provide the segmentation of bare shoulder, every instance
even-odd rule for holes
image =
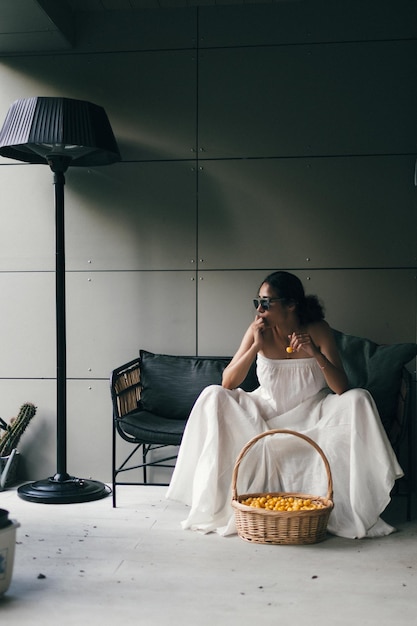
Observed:
[[[329,325],[325,320],[320,320],[322,321],[312,322],[307,326],[307,330],[310,335],[314,341],[318,344],[320,344],[320,339],[326,342],[334,339],[333,331]]]
[[[322,320],[311,324],[308,327],[308,331],[314,343],[321,352],[335,365],[340,366],[341,362],[334,334],[332,329],[326,321]]]

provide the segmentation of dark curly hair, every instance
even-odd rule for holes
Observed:
[[[301,325],[322,320],[324,319],[324,308],[316,295],[305,295],[304,287],[299,278],[290,272],[282,271],[277,271],[268,275],[262,282],[262,284],[268,284],[270,288],[274,291],[279,298],[283,298],[286,304],[295,304],[297,313]]]

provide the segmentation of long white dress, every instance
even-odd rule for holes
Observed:
[[[183,528],[229,535],[236,532],[232,505],[232,474],[236,459],[244,445],[254,436],[269,429],[288,429],[306,434],[321,447],[329,462],[333,479],[334,505],[328,524],[329,533],[348,538],[386,535],[396,530],[379,517],[390,501],[390,493],[394,483],[403,473],[381,423],[376,406],[370,394],[364,389],[353,389],[337,396],[328,389],[322,372],[315,359],[269,359],[258,354],[257,371],[260,387],[251,393],[239,389],[228,390],[216,385],[208,386],[197,399],[186,426],[176,465],[166,497],[190,506],[188,517],[182,524]],[[327,474],[321,457],[313,447],[300,438],[290,435],[277,434],[261,438],[246,454],[239,468],[237,491],[239,495],[267,491],[290,491],[326,496],[328,485]]]

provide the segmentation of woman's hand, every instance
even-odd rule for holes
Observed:
[[[316,345],[312,339],[309,333],[303,332],[293,332],[291,336],[289,334],[290,346],[293,352],[298,352],[302,351],[306,353],[309,357],[314,357],[319,351]]]
[[[349,383],[338,352],[333,333],[327,322],[323,321],[308,325],[308,330],[294,332],[290,337],[290,345],[295,351],[304,353],[310,357],[315,358],[319,366],[330,389],[338,394],[344,393],[349,387]]]
[[[265,330],[266,326],[264,319],[259,315],[257,315],[254,321],[251,326],[253,333],[253,343],[258,352],[262,347],[264,342],[264,338],[263,334]]]

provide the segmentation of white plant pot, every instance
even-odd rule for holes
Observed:
[[[6,526],[0,528],[0,596],[4,594],[9,588],[13,571],[16,540],[16,530],[20,525],[17,521],[10,520]]]

